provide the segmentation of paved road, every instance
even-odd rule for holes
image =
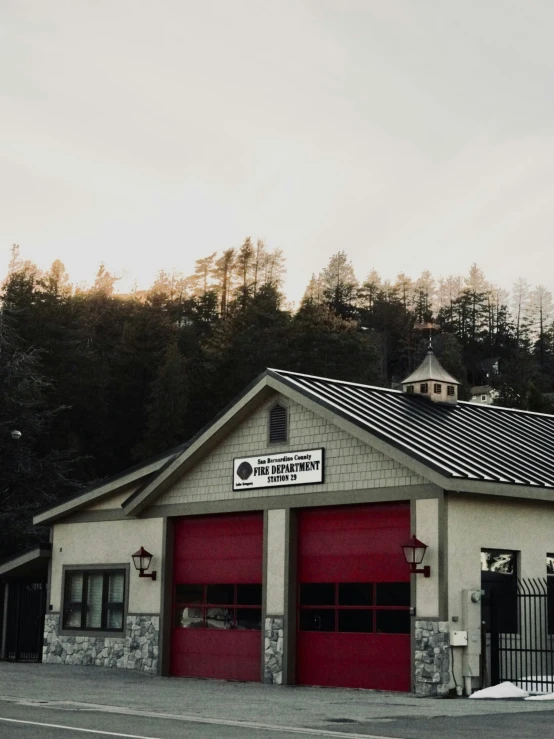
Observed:
[[[155,678],[125,671],[49,665],[16,665],[0,663],[0,739],[90,739],[108,737],[119,739],[299,739],[303,737],[333,737],[337,739],[506,739],[554,739],[554,705],[550,702],[441,700],[421,699],[409,695],[348,690],[303,688],[283,688],[253,684]]]
[[[115,712],[111,706],[63,707],[11,699],[10,701],[0,700],[0,738],[7,739],[87,739],[110,737],[114,739],[248,739],[298,739],[314,737],[326,737],[338,739],[475,739],[482,737],[488,739],[532,739],[554,737],[554,711],[538,711],[519,713],[489,713],[476,716],[445,716],[428,719],[398,716],[394,718],[365,721],[323,719],[318,725],[289,727],[258,722],[239,722],[230,720],[178,715],[161,715],[122,708]]]

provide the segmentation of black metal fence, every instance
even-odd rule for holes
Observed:
[[[531,692],[554,692],[554,578],[538,579],[520,579],[512,590],[491,590],[490,607],[490,681],[492,685],[505,681],[509,681]]]
[[[7,599],[7,618],[4,627],[2,650],[2,658],[11,661],[42,661],[42,652],[45,606],[46,584],[42,582],[10,581],[5,588]]]

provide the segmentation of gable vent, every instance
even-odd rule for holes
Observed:
[[[287,440],[287,413],[286,408],[280,405],[276,405],[270,410],[269,425],[269,442],[282,442]]]

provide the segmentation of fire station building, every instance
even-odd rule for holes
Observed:
[[[441,695],[456,682],[469,692],[479,685],[482,622],[486,617],[487,562],[501,562],[499,577],[545,577],[547,555],[554,551],[554,416],[457,401],[458,382],[443,369],[431,349],[420,367],[405,380],[399,391],[269,369],[207,427],[185,444],[112,478],[37,516],[34,523],[52,527],[42,661],[139,670],[154,674],[290,684],[357,687]]]

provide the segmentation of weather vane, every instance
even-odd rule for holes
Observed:
[[[414,325],[414,330],[423,331],[429,330],[429,349],[432,349],[432,331],[440,331],[440,325],[437,324],[430,321],[426,322],[416,322]]]

